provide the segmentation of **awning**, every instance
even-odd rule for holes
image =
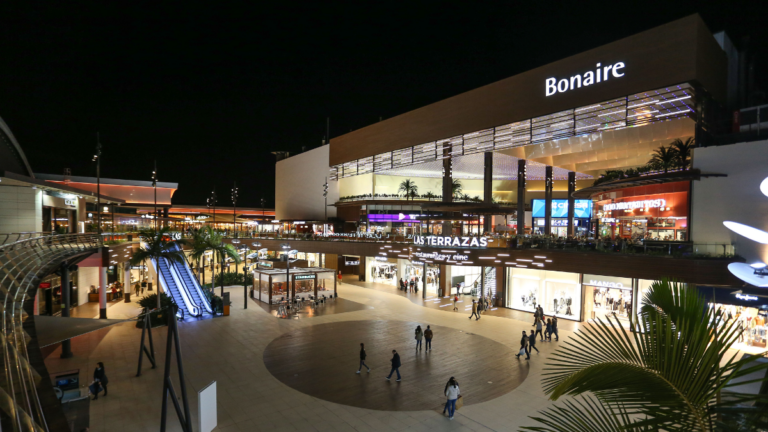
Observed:
[[[58,343],[71,338],[82,335],[114,325],[128,321],[135,321],[132,319],[103,319],[81,318],[35,315],[34,318],[38,343],[41,348]]]

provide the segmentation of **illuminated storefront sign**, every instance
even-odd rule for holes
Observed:
[[[596,287],[621,289],[632,289],[632,280],[627,278],[584,274],[583,277],[583,284]]]
[[[545,94],[547,97],[557,93],[561,93],[578,88],[606,81],[612,76],[615,78],[619,78],[625,75],[623,71],[626,65],[622,62],[618,62],[611,65],[603,66],[597,62],[595,71],[588,71],[582,74],[577,74],[568,78],[558,79],[554,77],[547,78],[545,81]]]
[[[758,297],[756,296],[744,294],[737,294],[734,296],[738,299],[746,301],[757,301],[758,299]]]
[[[428,259],[440,261],[455,261],[460,262],[469,260],[469,256],[464,254],[454,253],[456,254],[445,254],[437,252],[413,252],[412,255],[417,257],[421,259]]]
[[[267,268],[273,268],[273,263],[269,261],[259,261],[258,264],[260,267]]]
[[[315,279],[315,275],[313,274],[308,274],[306,275],[296,275],[293,277],[295,281],[296,280],[306,280]]]
[[[382,238],[382,233],[360,233],[354,232],[356,233],[326,233],[324,234],[320,233],[316,234],[321,237],[349,238],[367,238],[378,239]]]
[[[369,222],[410,222],[408,221],[418,222],[418,217],[421,215],[415,214],[406,214],[400,213],[398,214],[368,214],[368,218]]]
[[[647,200],[612,203],[603,205],[603,211],[622,210],[627,210],[647,208],[666,208],[666,199],[656,199],[654,200]]]
[[[64,201],[65,205],[70,206],[76,206],[76,200],[74,199],[64,199]]]
[[[414,244],[418,245],[431,246],[458,247],[487,247],[487,238],[465,237],[457,237],[427,236],[414,236]]]
[[[592,200],[575,200],[574,218],[591,218]],[[551,217],[556,218],[563,218],[568,216],[568,200],[562,199],[554,199],[551,204],[552,208]],[[532,217],[537,218],[542,218],[546,217],[545,210],[546,210],[545,205],[546,201],[542,199],[534,199],[532,202]]]

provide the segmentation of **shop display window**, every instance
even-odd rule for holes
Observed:
[[[332,272],[317,273],[317,281],[318,285],[317,289],[318,293],[318,297],[322,297],[324,294],[327,298],[333,296],[334,292],[334,273]]]
[[[768,311],[761,309],[749,307],[716,303],[716,304],[709,303],[709,308],[715,307],[724,314],[725,321],[721,323],[720,327],[730,326],[735,320],[735,325],[740,331],[739,336],[733,348],[752,353],[766,352],[767,342],[768,326],[766,326]]]
[[[632,320],[632,314],[636,307],[634,299],[632,279],[585,274],[583,279],[584,293],[584,320],[598,320],[607,321],[607,317],[617,318],[622,325],[629,327]]]
[[[386,261],[382,261],[368,257],[366,260],[366,266],[367,276],[371,282],[382,283],[394,286],[397,286],[398,276],[398,265],[396,260],[388,259]]]
[[[507,281],[508,296],[507,307],[533,313],[536,307],[541,306],[545,315],[554,315],[558,317],[576,321],[580,320],[582,292],[580,282],[580,275],[576,273],[555,272],[540,270],[508,268]]]

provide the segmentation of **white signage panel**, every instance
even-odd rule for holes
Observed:
[[[217,426],[217,396],[216,392],[217,386],[215,380],[198,392],[198,413],[199,417],[198,428],[199,432],[212,432]]]
[[[646,200],[612,203],[603,205],[603,211],[622,210],[630,210],[640,208],[662,208],[666,207],[666,199],[656,199],[654,200]]]
[[[414,236],[414,244],[417,245],[439,247],[487,247],[488,243],[487,238],[481,237],[482,238],[472,237],[463,237],[423,236]]]
[[[588,71],[582,74],[577,74],[570,77],[560,79],[553,77],[545,79],[545,93],[546,97],[551,96],[557,93],[563,93],[578,88],[585,87],[605,81],[607,81],[611,78],[619,78],[625,75],[624,69],[626,65],[622,62],[617,62],[611,65],[602,66],[601,63],[597,63],[594,71]]]

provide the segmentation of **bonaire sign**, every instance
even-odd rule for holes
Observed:
[[[487,247],[488,242],[487,238],[467,237],[460,237],[426,236],[414,236],[414,245],[432,246],[455,247]]]
[[[554,77],[547,78],[545,81],[545,93],[547,97],[557,93],[561,93],[578,88],[585,87],[601,82],[608,81],[611,77],[618,78],[625,76],[624,70],[625,66],[624,62],[617,62],[611,65],[603,66],[597,62],[595,71],[588,71],[582,74],[577,74],[567,78],[558,79]]]

